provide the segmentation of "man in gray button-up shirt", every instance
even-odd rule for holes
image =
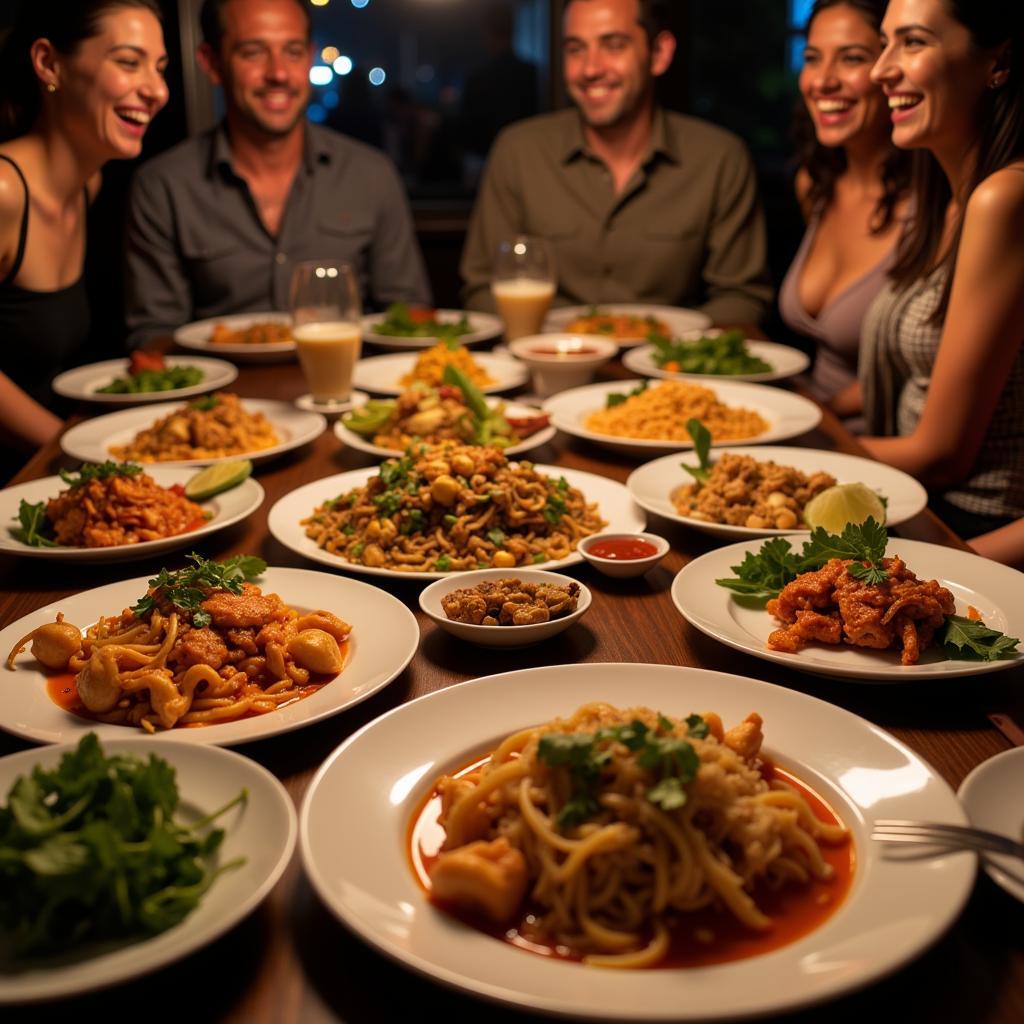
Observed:
[[[308,11],[301,0],[206,0],[201,16],[204,38],[198,61],[210,78],[224,89],[227,117],[219,128],[185,142],[143,166],[133,181],[127,241],[127,319],[132,346],[193,320],[242,312],[287,308],[290,277],[296,262],[311,259],[345,259],[356,265],[366,303],[381,306],[393,301],[430,303],[429,289],[401,182],[388,158],[374,149],[305,121],[312,54]]]

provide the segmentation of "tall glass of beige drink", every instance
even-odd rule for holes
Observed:
[[[504,322],[506,340],[511,341],[518,338],[539,333],[555,293],[556,274],[553,254],[550,245],[543,239],[525,236],[518,236],[499,243],[492,278],[492,291],[498,312]]]
[[[293,320],[292,332],[301,366],[315,403],[326,406],[347,402],[350,398],[354,368],[361,351],[361,305],[358,286],[353,268],[348,263],[325,261],[307,261],[297,265],[292,275],[290,301]]]

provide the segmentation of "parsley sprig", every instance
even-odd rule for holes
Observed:
[[[45,501],[33,504],[21,499],[19,505],[18,521],[20,525],[16,527],[10,527],[9,532],[13,538],[29,546],[43,548],[60,547],[50,536],[52,532],[45,510],[46,506]]]
[[[237,555],[221,563],[207,560],[193,552],[187,556],[192,565],[178,571],[161,570],[157,577],[148,581],[150,590],[131,609],[138,618],[153,610],[162,599],[168,601],[177,609],[192,613],[192,624],[199,629],[212,622],[210,614],[201,609],[201,603],[209,596],[208,590],[221,589],[240,595],[245,582],[261,575],[267,568],[267,562],[254,556]]]
[[[784,586],[802,573],[820,568],[833,558],[856,561],[846,570],[853,576],[869,584],[879,584],[888,578],[882,561],[887,543],[886,528],[870,517],[864,524],[848,524],[840,535],[829,534],[821,527],[814,529],[799,554],[793,552],[791,543],[783,538],[773,538],[765,542],[756,554],[748,551],[742,563],[731,567],[736,576],[715,580],[717,584],[747,597],[763,599],[777,597]]]
[[[63,469],[59,470],[59,474],[62,480],[72,488],[80,486],[93,480],[103,480],[118,476],[127,477],[137,476],[143,472],[143,466],[131,462],[121,463],[108,460],[101,464],[85,463],[78,469],[77,474]]]
[[[940,638],[948,657],[952,659],[995,661],[1006,655],[1015,653],[1020,640],[1009,636],[988,627],[981,621],[954,615],[950,615],[947,619]]]
[[[604,728],[592,733],[553,733],[542,736],[538,745],[538,758],[553,768],[564,768],[569,775],[570,795],[556,816],[556,826],[563,830],[577,826],[600,813],[598,793],[606,771],[612,760],[612,745],[620,744],[636,755],[637,763],[656,780],[645,795],[650,802],[667,812],[685,806],[688,796],[686,787],[696,777],[700,758],[688,739],[674,735],[675,726],[668,718],[659,714],[656,728],[652,729],[638,718],[626,725]],[[686,720],[688,736],[703,739],[708,735],[707,723],[698,715],[691,715]]]
[[[713,464],[709,456],[712,438],[710,431],[697,418],[690,418],[686,424],[686,428],[694,444],[694,449],[699,461],[699,467],[694,467],[685,463],[681,463],[681,467],[699,482],[704,484],[708,481]]]

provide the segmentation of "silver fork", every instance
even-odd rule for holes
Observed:
[[[941,823],[919,822],[897,819],[880,819],[873,822],[871,838],[880,842],[914,843],[1014,856],[1024,860],[1024,844],[1003,835],[972,827]]]

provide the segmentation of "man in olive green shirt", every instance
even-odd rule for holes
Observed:
[[[567,88],[577,108],[529,119],[506,128],[493,147],[472,219],[461,263],[465,304],[472,309],[493,309],[489,287],[492,262],[500,240],[521,234],[545,237],[553,247],[558,280],[556,304],[655,303],[699,308],[720,324],[756,323],[764,315],[772,295],[767,276],[764,229],[753,167],[744,145],[733,135],[705,122],[661,109],[654,102],[654,79],[670,66],[676,46],[659,0],[569,0],[564,17],[564,70]]]

